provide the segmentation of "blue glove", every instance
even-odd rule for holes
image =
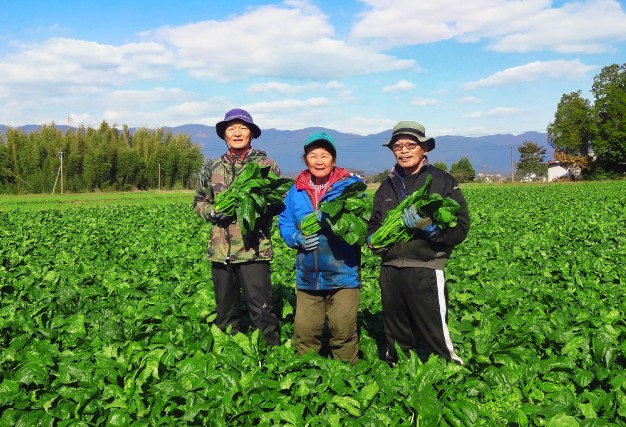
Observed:
[[[434,237],[437,232],[437,226],[433,224],[431,219],[427,217],[425,218],[420,217],[416,209],[412,204],[409,208],[404,209],[403,214],[403,219],[404,223],[407,228],[416,229],[420,230],[425,237],[430,238]]]
[[[301,233],[295,238],[299,246],[306,251],[312,251],[316,249],[319,245],[319,235],[315,234],[307,236]]]

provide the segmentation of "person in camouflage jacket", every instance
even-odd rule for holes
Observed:
[[[211,262],[217,314],[215,322],[225,332],[230,326],[232,334],[239,331],[241,289],[244,294],[248,311],[253,325],[262,332],[268,345],[277,345],[280,341],[278,319],[274,312],[270,268],[272,256],[271,234],[272,216],[261,217],[257,221],[254,229],[244,236],[234,217],[227,217],[214,210],[214,198],[216,194],[226,190],[248,163],[255,162],[262,166],[269,166],[277,176],[281,175],[279,167],[264,151],[252,148],[251,140],[260,136],[261,130],[253,121],[249,113],[241,109],[234,109],[227,112],[223,121],[216,124],[217,135],[227,143],[228,151],[219,158],[207,161],[204,166],[195,192],[193,206],[196,213],[205,220],[213,224],[208,244],[207,257]]]

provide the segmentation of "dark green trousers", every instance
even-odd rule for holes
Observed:
[[[305,354],[312,349],[317,352],[321,350],[323,330],[327,319],[330,335],[329,345],[333,358],[355,364],[358,360],[358,347],[357,317],[360,295],[360,288],[342,288],[337,290],[323,291],[297,291],[297,300],[294,327],[294,344],[298,354]]]

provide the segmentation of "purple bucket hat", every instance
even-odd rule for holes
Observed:
[[[224,139],[224,134],[226,129],[231,121],[236,120],[240,120],[245,122],[249,124],[252,132],[253,139],[258,138],[261,134],[261,129],[254,123],[251,115],[245,110],[236,108],[229,111],[225,114],[224,120],[217,123],[215,127],[217,135],[222,139]]]

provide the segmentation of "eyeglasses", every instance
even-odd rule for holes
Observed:
[[[392,150],[395,152],[402,151],[403,148],[406,148],[408,150],[412,150],[416,148],[419,144],[414,142],[408,142],[406,143],[396,143],[392,145]]]
[[[232,126],[228,126],[225,130],[225,132],[232,133],[234,133],[238,131],[242,133],[249,132],[250,130],[248,126],[243,125],[239,125],[235,126],[236,125],[230,125]]]

